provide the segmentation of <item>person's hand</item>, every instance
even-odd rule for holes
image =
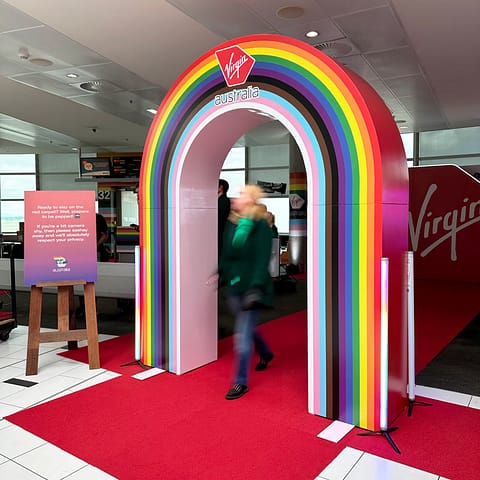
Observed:
[[[206,282],[206,285],[209,286],[213,285],[218,288],[218,284],[219,274],[217,273],[215,273],[209,277]]]

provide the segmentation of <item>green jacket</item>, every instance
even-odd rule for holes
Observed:
[[[219,265],[220,283],[226,285],[230,294],[243,294],[256,288],[262,292],[262,303],[266,306],[271,306],[273,301],[273,285],[269,270],[269,264],[271,255],[272,237],[272,232],[266,220],[251,220],[241,219],[238,226],[233,223],[229,219],[225,225],[222,252]]]

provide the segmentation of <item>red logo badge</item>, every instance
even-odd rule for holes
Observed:
[[[256,60],[238,46],[232,46],[215,52],[219,64],[226,82],[229,87],[241,85],[246,82]]]

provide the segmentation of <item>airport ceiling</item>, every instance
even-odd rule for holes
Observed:
[[[251,34],[272,33],[290,36],[312,44],[359,74],[376,89],[390,109],[402,133],[480,125],[480,39],[478,32],[480,21],[480,0],[59,0],[0,0],[0,153],[71,152],[74,147],[86,152],[109,151],[141,151],[153,116],[147,109],[157,107],[165,93],[180,74],[203,53],[228,39]],[[248,144],[275,143],[284,141],[286,133],[274,121],[244,138]],[[316,38],[306,38],[304,33],[311,30],[320,32]]]

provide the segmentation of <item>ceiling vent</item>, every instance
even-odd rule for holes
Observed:
[[[83,82],[77,85],[81,89],[93,93],[110,93],[117,92],[121,90],[121,88],[114,84],[108,81],[104,80],[93,80],[91,81]]]
[[[353,51],[353,47],[349,43],[340,41],[330,41],[314,45],[314,47],[321,51],[327,55],[333,58],[346,56]]]

